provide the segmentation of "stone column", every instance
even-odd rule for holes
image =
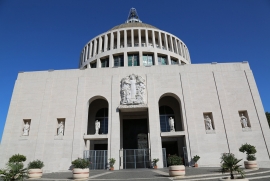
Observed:
[[[108,51],[108,37],[106,33],[104,36],[104,52],[107,51]]]
[[[112,32],[111,35],[111,41],[110,50],[113,50],[114,42],[114,36]]]
[[[178,48],[176,40],[176,38],[174,38],[174,44],[176,51],[177,55],[178,53]]]
[[[158,36],[159,40],[159,45],[162,50],[162,40],[160,31],[158,32],[159,34],[159,38]]]
[[[92,50],[93,42],[91,40],[90,45],[89,58],[93,57],[92,56]]]
[[[153,75],[149,74],[147,76],[147,91],[152,93],[148,94],[148,105],[152,105],[148,107],[148,112],[149,116],[148,121],[149,119],[149,142],[151,154],[151,160],[153,160],[155,158],[159,158],[159,162],[157,164],[158,168],[163,168],[163,163],[162,148],[162,144],[160,134],[159,112],[158,100],[156,99],[155,92],[155,86],[154,81],[155,77]]]
[[[127,32],[128,31],[124,30],[124,47],[127,48]]]
[[[131,45],[132,43],[131,47],[134,47],[134,33],[132,28],[131,31]]]
[[[168,49],[168,43],[167,36],[168,35],[164,34],[165,40],[165,47],[167,51]]]
[[[95,38],[94,43],[94,51],[93,56],[95,56],[97,51],[97,40]]]
[[[124,53],[124,67],[128,67],[128,58],[126,50]]]
[[[143,66],[143,56],[142,51],[139,51],[139,63],[140,65],[138,66]]]
[[[148,31],[149,30],[145,29],[145,39],[146,47],[148,47]]]
[[[100,50],[102,50],[102,46],[103,40],[102,42],[102,37],[100,35],[99,39],[99,43],[98,52],[99,53],[103,52]]]
[[[119,170],[119,161],[120,139],[120,117],[118,108],[120,100],[120,88],[119,83],[120,85],[120,79],[118,75],[113,75],[111,81],[112,88],[111,93],[111,100],[107,100],[109,101],[109,119],[108,132],[109,136],[108,141],[108,159],[111,158],[115,158],[116,161],[114,167],[115,170]]]
[[[141,47],[141,29],[138,29],[138,37],[139,43],[139,47]]]
[[[121,48],[120,47],[120,31],[117,31],[117,49]]]
[[[155,34],[153,30],[151,30],[152,32],[152,39],[153,47],[156,48],[155,39]]]
[[[174,47],[172,39],[172,36],[170,36],[170,41],[172,52],[174,52]]]

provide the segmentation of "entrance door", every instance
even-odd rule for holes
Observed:
[[[130,119],[128,120],[123,120],[123,149],[148,149],[148,137],[147,139],[148,132],[148,128],[147,119]]]
[[[122,152],[123,158],[123,167],[124,169],[133,168],[149,168],[150,159],[149,155],[148,142],[148,124],[147,119],[124,119],[123,122],[123,151],[122,149],[123,153]]]

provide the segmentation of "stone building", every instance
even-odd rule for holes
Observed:
[[[65,70],[55,70],[19,73],[14,87],[0,149],[0,164],[2,168],[12,154],[20,153],[27,156],[27,161],[38,159],[43,160],[45,164],[44,172],[67,171],[71,165],[71,161],[79,157],[90,158],[95,168],[105,168],[108,158],[116,158],[115,169],[150,167],[149,160],[159,157],[158,168],[166,167],[166,159],[168,155],[176,154],[183,157],[186,165],[192,165],[192,156],[200,155],[199,166],[219,166],[221,153],[228,152],[234,153],[236,157],[245,159],[245,155],[237,150],[242,144],[249,143],[257,147],[257,159],[259,167],[269,167],[270,130],[265,116],[264,110],[252,72],[247,62],[233,63],[221,63],[192,64],[188,48],[184,42],[174,35],[148,24],[142,23],[135,9],[131,9],[127,21],[95,37],[87,43],[82,50],[79,63],[79,69]]]

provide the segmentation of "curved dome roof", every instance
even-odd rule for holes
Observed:
[[[109,31],[123,28],[136,27],[141,27],[150,28],[159,29],[151,25],[145,23],[137,22],[132,22],[130,23],[124,23],[116,26],[109,30]]]

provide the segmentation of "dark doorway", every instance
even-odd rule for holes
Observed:
[[[170,155],[175,155],[180,156],[179,153],[178,148],[177,141],[165,141],[167,142],[162,142],[162,148],[166,148],[166,152],[167,156]]]
[[[94,144],[94,150],[107,150],[107,144]]]
[[[130,120],[123,120],[123,149],[138,149],[138,135],[140,134],[144,134],[148,135],[148,128],[147,119],[136,119],[132,120],[128,119]],[[146,139],[147,145],[148,148],[148,139]]]

